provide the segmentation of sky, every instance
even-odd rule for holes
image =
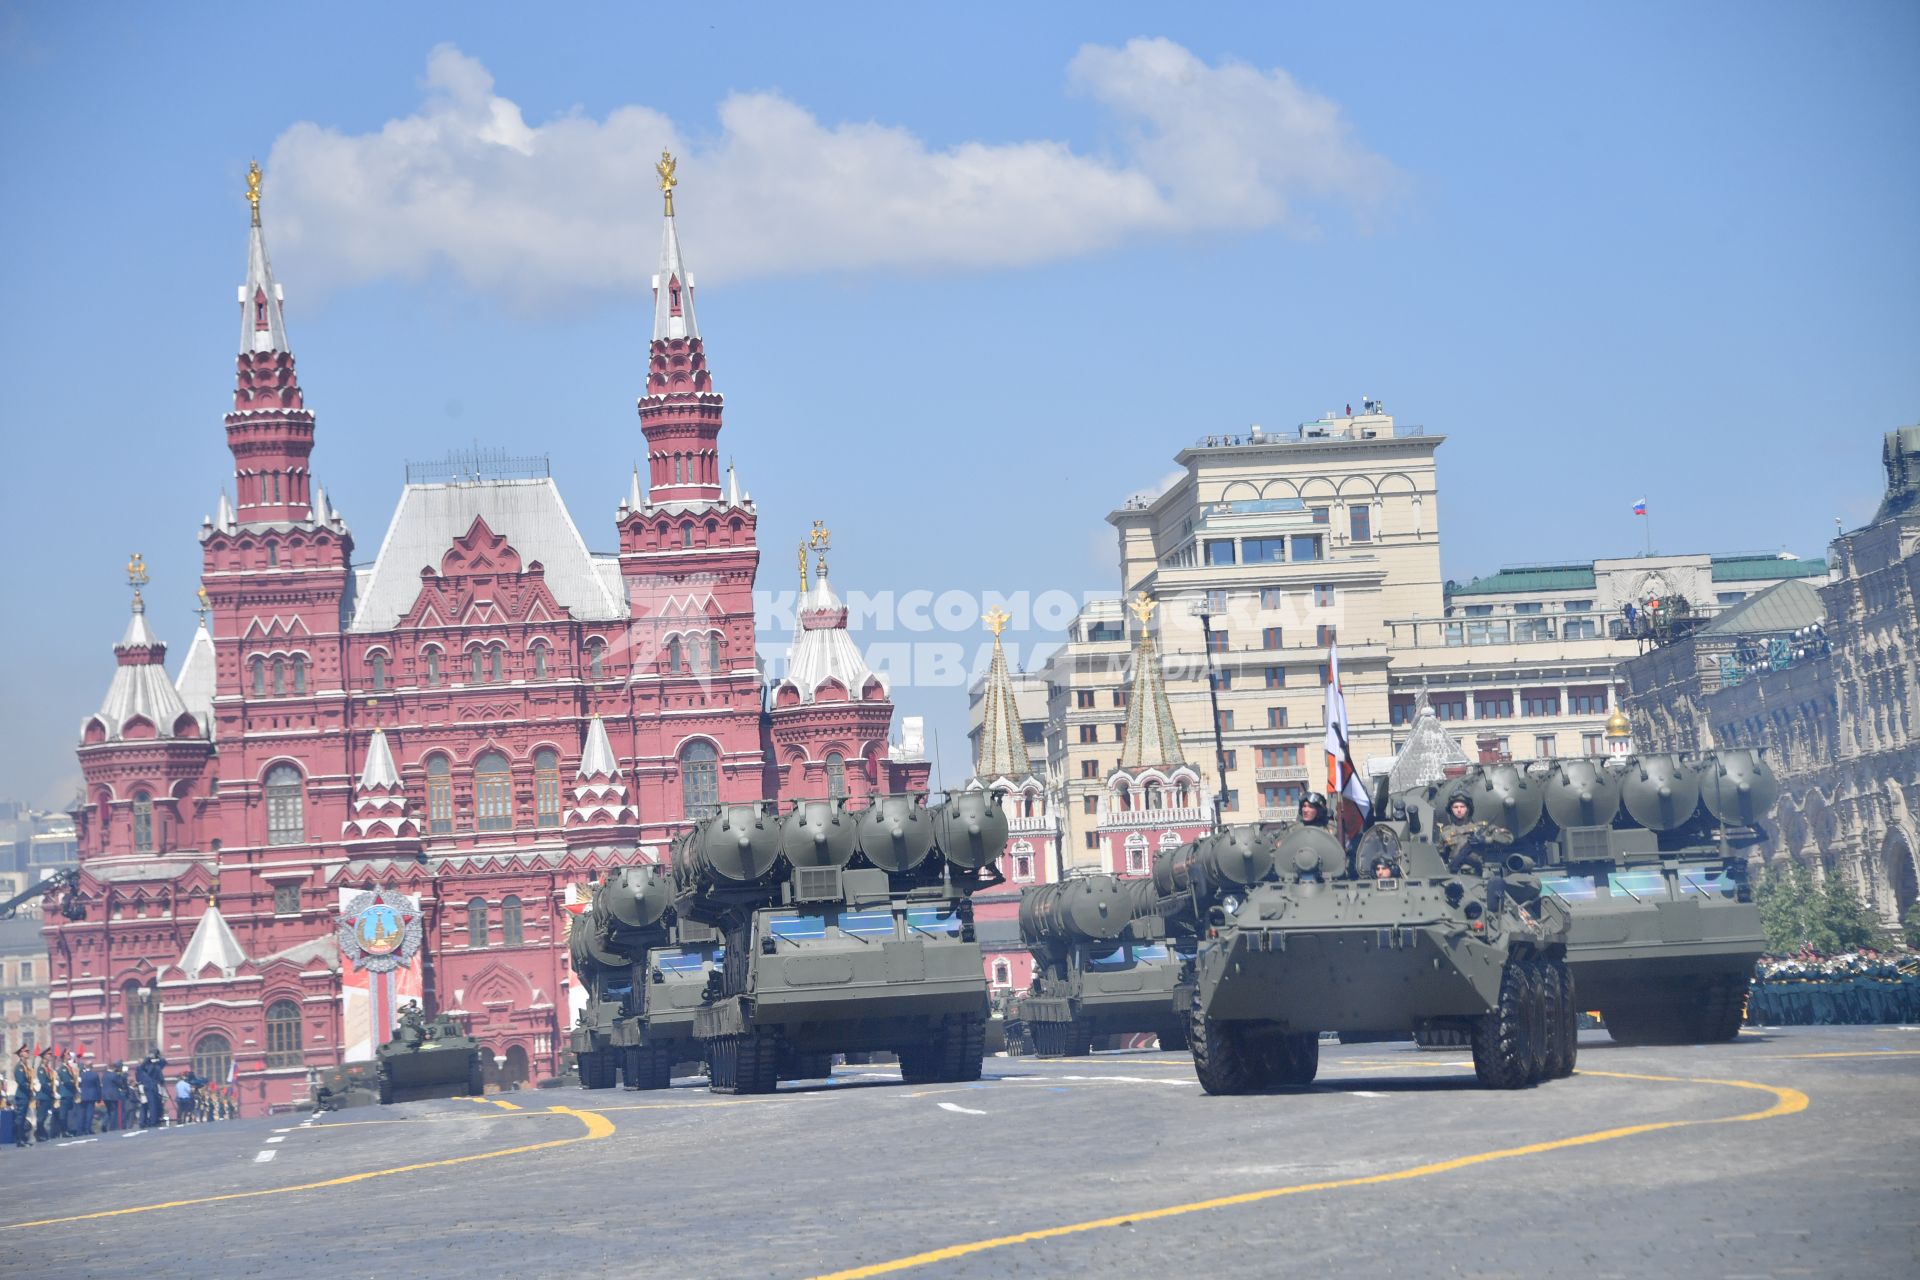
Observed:
[[[1258,423],[1281,430],[1367,396],[1448,440],[1439,453],[1444,571],[1462,580],[1511,564],[1635,553],[1647,528],[1630,511],[1644,497],[1658,550],[1822,553],[1836,525],[1858,526],[1878,503],[1882,432],[1920,419],[1920,8],[1910,4],[1168,5],[364,5],[181,6],[0,4],[0,599],[0,795],[64,806],[77,782],[76,729],[105,692],[125,614],[127,553],[146,555],[150,617],[179,660],[192,633],[200,522],[232,475],[220,419],[230,402],[249,159],[266,168],[266,231],[317,436],[314,469],[370,559],[398,498],[405,463],[476,445],[545,454],[590,547],[614,549],[613,512],[643,445],[637,421],[660,223],[652,164],[664,146],[679,155],[678,225],[727,422],[721,441],[759,505],[763,589],[786,589],[796,543],[815,518],[832,527],[835,585],[864,593],[1112,593],[1118,563],[1107,511],[1165,478],[1184,443]],[[948,783],[967,769],[965,681],[904,680],[899,710],[927,717]],[[1018,664],[1059,639],[1032,624],[1007,633]],[[982,635],[971,621],[937,637],[974,662]]]

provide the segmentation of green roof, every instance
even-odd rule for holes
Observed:
[[[1463,584],[1449,584],[1447,596],[1592,589],[1596,586],[1595,576],[1591,563],[1520,568],[1505,568],[1495,574]]]
[[[1825,618],[1824,602],[1816,588],[1797,578],[1775,584],[1722,612],[1702,629],[1702,634],[1735,636],[1776,634],[1790,632]]]
[[[1825,559],[1804,560],[1777,554],[1762,555],[1739,555],[1712,558],[1712,577],[1715,582],[1727,582],[1818,577],[1824,578],[1828,572]]]

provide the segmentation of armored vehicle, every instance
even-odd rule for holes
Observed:
[[[1542,890],[1571,908],[1567,957],[1583,1009],[1598,1010],[1613,1040],[1633,1044],[1702,1043],[1731,1040],[1738,1032],[1755,962],[1764,951],[1764,934],[1749,882],[1746,850],[1764,837],[1758,824],[1777,798],[1777,784],[1765,761],[1755,751],[1722,749],[1696,757],[1648,753],[1614,760],[1570,759],[1534,767],[1484,766],[1420,792],[1422,803],[1444,809],[1454,794],[1468,795],[1475,816],[1512,834],[1506,849],[1539,865]]]
[[[989,1003],[981,953],[973,929],[971,893],[1001,881],[993,865],[1004,850],[1007,827],[997,797],[969,791],[929,809],[920,795],[880,795],[856,813],[840,799],[802,802],[783,818],[765,803],[728,806],[676,843],[673,858],[675,908],[681,919],[713,926],[725,941],[721,962],[709,978],[693,1026],[711,1067],[711,1088],[726,1093],[770,1092],[783,1064],[823,1064],[832,1053],[894,1052],[907,1082],[978,1079]]]
[[[1153,910],[1157,901],[1151,883],[1096,873],[1023,890],[1019,918],[1023,942],[1035,959],[1034,983],[1008,1016],[1030,1036],[1036,1053],[1041,1057],[1084,1056],[1097,1036],[1137,1033],[1157,1034],[1164,1049],[1184,1049],[1193,991],[1192,939],[1170,940],[1164,920]]]
[[[377,1063],[354,1062],[314,1070],[309,1073],[309,1106],[315,1113],[375,1105],[380,1101]]]
[[[1163,915],[1196,917],[1202,924],[1189,1042],[1200,1083],[1211,1094],[1245,1093],[1268,1085],[1305,1085],[1317,1075],[1320,1031],[1466,1031],[1480,1082],[1494,1088],[1513,1088],[1572,1073],[1575,1045],[1565,947],[1569,915],[1559,900],[1541,893],[1525,859],[1451,868],[1432,838],[1433,814],[1414,804],[1403,821],[1370,826],[1351,860],[1341,842],[1322,827],[1301,825],[1286,830],[1232,829],[1165,854],[1155,874]]]
[[[483,1095],[484,1091],[484,1048],[443,1014],[428,1022],[416,1005],[403,1009],[393,1038],[376,1050],[379,1101],[382,1105],[433,1098]]]

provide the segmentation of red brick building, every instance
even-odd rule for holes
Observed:
[[[316,420],[305,406],[261,229],[255,182],[234,402],[224,424],[234,460],[234,497],[202,524],[204,619],[174,680],[144,615],[135,561],[133,610],[106,699],[81,729],[84,802],[78,814],[85,920],[47,919],[54,1039],[114,1060],[158,1044],[171,1062],[223,1080],[231,1063],[247,1106],[283,1106],[305,1093],[307,1068],[338,1062],[346,1035],[336,917],[346,894],[372,888],[415,897],[424,929],[421,976],[428,1007],[453,1014],[492,1050],[505,1076],[534,1078],[560,1069],[571,993],[562,905],[567,887],[619,864],[657,860],[686,821],[720,803],[924,787],[928,765],[889,753],[892,704],[845,632],[846,613],[824,583],[803,605],[793,672],[769,707],[755,645],[756,508],[718,458],[724,404],[710,373],[669,199],[654,295],[653,335],[638,412],[648,461],[613,514],[617,553],[591,552],[541,461],[472,456],[409,472],[400,502],[372,560],[356,559],[354,534],[312,475]]]

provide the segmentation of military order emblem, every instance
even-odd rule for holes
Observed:
[[[342,953],[362,970],[374,973],[391,973],[409,964],[422,943],[422,928],[417,911],[402,897],[389,898],[382,890],[368,890],[348,901],[337,925],[337,937]]]

